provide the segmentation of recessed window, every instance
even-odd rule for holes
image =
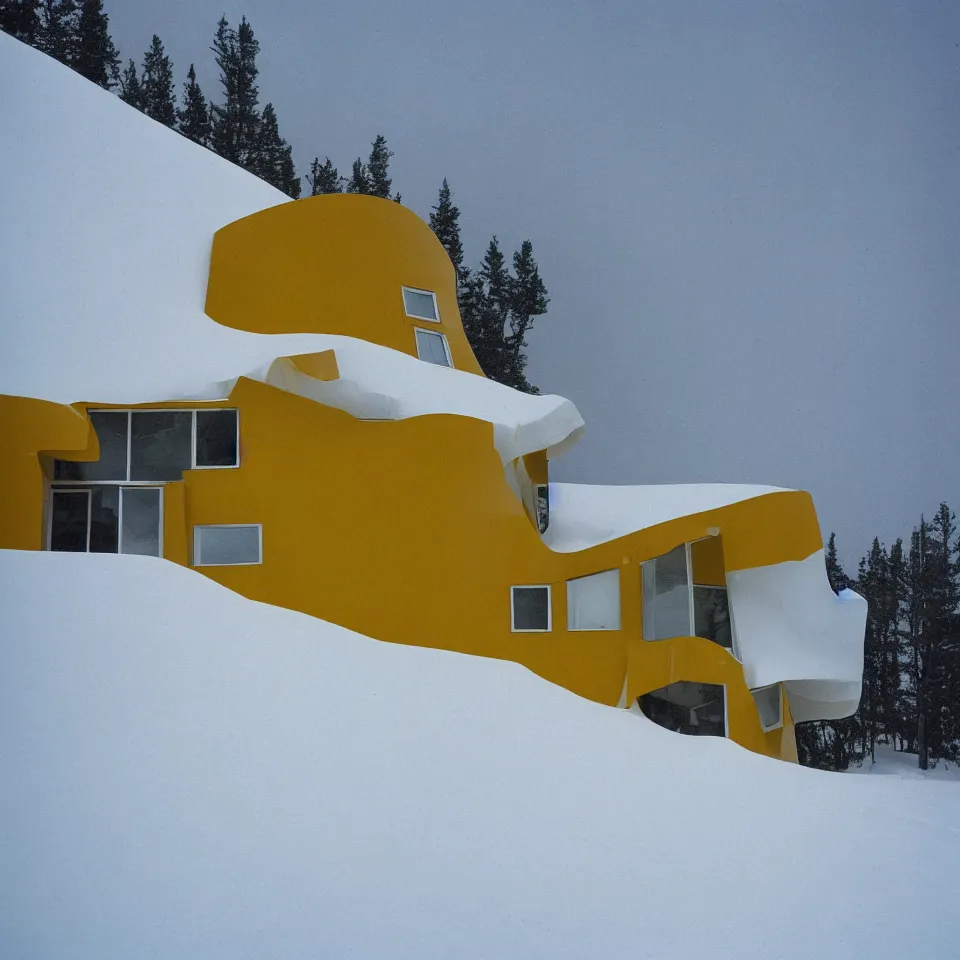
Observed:
[[[54,480],[59,481],[112,482],[161,482],[181,480],[184,470],[235,467],[239,465],[238,413],[236,409],[215,408],[202,410],[182,410],[90,411],[89,415],[100,445],[100,458],[92,462],[57,460],[54,466]]]
[[[550,585],[536,585],[534,586],[511,586],[511,629],[515,632],[546,632],[551,630]]]
[[[162,553],[162,487],[143,485],[129,486],[111,483],[97,483],[77,490],[56,485],[51,492],[51,509],[49,525],[49,550],[59,552],[119,553],[161,557]]]
[[[413,318],[435,322],[440,320],[435,294],[433,292],[414,288],[403,287],[403,301],[406,315]]]
[[[678,681],[639,697],[637,702],[643,714],[657,724],[673,731],[689,735],[726,737],[725,692],[723,685],[684,681]]]
[[[572,631],[583,630],[620,630],[620,587],[618,570],[609,570],[603,572],[567,581],[567,595],[568,629]]]
[[[258,564],[262,562],[262,529],[260,524],[229,524],[227,525],[199,525],[194,527],[194,566],[241,565]]]
[[[767,732],[782,726],[782,696],[780,684],[775,684],[769,686],[752,690],[751,693],[755,702],[763,729]]]
[[[417,328],[415,331],[418,355],[419,359],[430,363],[449,367],[453,366],[446,339],[442,334]]]
[[[545,533],[549,525],[549,486],[546,484],[540,484],[536,486],[536,517],[538,529],[541,534]]]

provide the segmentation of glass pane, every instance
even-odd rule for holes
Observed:
[[[119,534],[119,505],[120,487],[112,486],[94,486],[91,491],[91,512],[90,553],[117,553]]]
[[[620,626],[620,604],[619,571],[612,570],[567,581],[568,630],[618,630]]]
[[[411,316],[432,320],[438,320],[434,298],[431,294],[404,289],[403,294],[406,313]]]
[[[761,722],[765,730],[771,729],[781,724],[781,700],[779,684],[755,690],[752,693],[757,707]]]
[[[256,525],[244,525],[240,526],[195,526],[195,565],[219,565],[252,564],[261,562],[260,551],[260,528]]]
[[[87,530],[89,493],[85,491],[54,491],[52,495],[51,538],[50,550],[61,552],[87,552]]]
[[[548,485],[538,485],[536,488],[536,511],[537,525],[540,533],[543,534],[547,529],[549,525],[549,489]]]
[[[691,735],[725,737],[724,687],[720,685],[683,681],[679,681],[639,697],[637,701],[642,712],[657,724],[673,731]]]
[[[732,637],[727,590],[723,588],[695,586],[693,590],[695,629],[695,635],[712,641],[728,649],[732,648]]]
[[[424,361],[438,365],[450,366],[442,336],[428,331],[417,330],[416,333],[419,358]]]
[[[123,487],[122,492],[122,515],[121,552],[125,554],[160,556],[160,488]]]
[[[211,410],[196,412],[196,466],[236,466],[238,462],[237,457],[237,410]]]
[[[515,630],[532,630],[545,631],[549,629],[549,590],[545,587],[517,587],[512,589],[513,617],[513,626]]]
[[[692,627],[690,620],[690,587],[685,546],[680,546],[662,556],[643,564],[643,635],[645,640],[657,640],[691,635]]]
[[[134,412],[131,417],[131,470],[129,480],[164,481],[181,479],[182,472],[191,467],[191,444],[192,414],[188,412],[159,411],[155,412]]]
[[[89,416],[98,438],[100,449],[100,459],[94,462],[56,461],[54,479],[77,480],[127,480],[127,434],[128,416],[126,412],[101,411],[91,411]]]

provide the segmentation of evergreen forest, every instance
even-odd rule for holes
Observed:
[[[799,758],[806,765],[839,771],[872,757],[878,743],[917,755],[920,768],[960,762],[960,542],[954,514],[944,502],[930,521],[922,516],[907,545],[898,539],[888,549],[876,538],[852,577],[839,564],[834,534],[830,536],[826,552],[828,575],[835,592],[853,588],[868,601],[863,690],[859,711],[848,719],[800,724],[797,729]],[[201,89],[191,62],[178,89],[174,68],[156,34],[139,60],[123,61],[109,33],[109,19],[101,0],[0,0],[0,29],[50,55],[156,121],[242,167],[296,200],[304,189],[272,101],[261,105],[257,61],[260,48],[251,24],[245,17],[234,27],[223,17],[215,26],[209,50],[218,69],[220,89],[210,98]],[[465,330],[480,365],[488,377],[531,394],[539,391],[526,379],[527,337],[536,319],[547,313],[549,299],[529,239],[509,256],[493,235],[477,268],[465,265],[459,215],[448,180],[444,179],[428,220],[456,269],[459,307]],[[382,133],[375,135],[366,158],[357,156],[344,177],[328,156],[314,158],[304,178],[310,194],[358,193],[401,202],[390,177],[391,152]]]

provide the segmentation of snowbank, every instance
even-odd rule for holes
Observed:
[[[560,397],[531,397],[467,373],[440,368],[354,338],[317,335],[260,335],[220,326],[203,311],[212,240],[217,229],[237,219],[289,200],[279,191],[152,120],[42,54],[0,32],[0,111],[4,133],[0,158],[0,179],[4,184],[3,226],[8,242],[0,265],[6,332],[0,358],[0,392],[61,402],[127,403],[222,398],[241,374],[264,380],[275,358],[335,349],[344,382],[319,386],[322,397],[358,416],[375,416],[383,409],[393,418],[451,412],[491,422],[503,460],[574,440],[584,425],[573,403]]]
[[[582,700],[508,663],[372,641],[294,612],[252,603],[187,569],[142,557],[0,552],[0,765],[5,775],[0,800],[0,956],[37,958],[236,957],[544,958],[710,956],[791,960],[954,956],[957,940],[957,784],[813,772],[750,754],[727,740],[681,738],[631,714]],[[888,902],[892,888],[907,892],[892,911],[870,907]]]

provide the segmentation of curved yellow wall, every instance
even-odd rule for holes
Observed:
[[[401,204],[367,196],[330,194],[273,207],[224,226],[214,237],[205,312],[223,325],[260,333],[329,333],[359,338],[416,356],[415,327],[432,330],[446,335],[455,368],[481,374],[462,327],[457,304],[454,268],[446,252],[428,225]],[[405,316],[402,286],[431,290],[436,294],[441,323],[418,320]]]

